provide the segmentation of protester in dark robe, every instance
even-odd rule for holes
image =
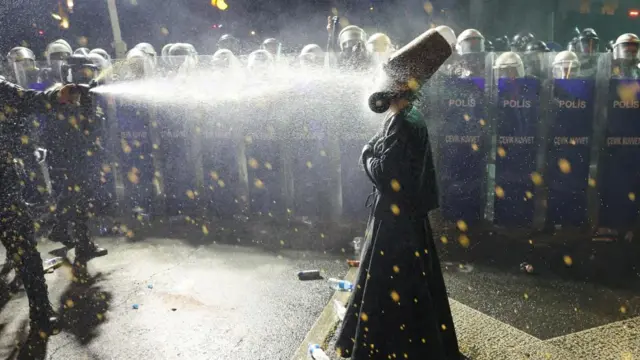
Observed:
[[[430,77],[451,54],[450,42],[437,32],[426,32],[393,56],[386,67],[396,72],[391,90],[382,95],[387,103],[388,111],[381,131],[364,147],[361,162],[374,187],[372,207],[355,288],[346,309],[346,314],[338,334],[336,347],[340,357],[356,359],[461,359],[446,290],[427,214],[439,205],[429,136],[425,122],[412,105],[419,87],[412,83]],[[395,62],[403,63],[400,69],[392,69]],[[420,61],[421,65],[416,63],[404,64],[413,61]]]

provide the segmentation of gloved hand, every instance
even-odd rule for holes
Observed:
[[[366,144],[363,148],[360,159],[360,163],[363,167],[366,166],[366,162],[368,158],[372,157],[374,155],[374,151],[373,147],[369,144]]]

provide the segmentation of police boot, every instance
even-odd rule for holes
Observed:
[[[76,249],[77,250],[76,257],[84,261],[87,261],[97,257],[101,257],[108,254],[108,250],[104,248],[100,247],[96,244],[92,242],[88,243],[90,244],[84,245],[78,245]]]
[[[94,243],[90,239],[90,232],[88,227],[84,221],[75,223],[74,230],[76,237],[77,241],[76,252],[76,259],[86,262],[87,261],[94,258],[104,256],[108,254],[107,249],[100,247]]]

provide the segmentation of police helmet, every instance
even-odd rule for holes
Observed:
[[[583,53],[594,53],[598,52],[599,48],[599,43],[600,39],[594,29],[591,28],[587,28],[582,31],[578,37],[576,44],[576,50]]]
[[[73,54],[74,55],[81,55],[85,56],[89,54],[90,52],[91,51],[87,48],[83,47],[76,49]]]
[[[107,62],[111,62],[111,58],[107,51],[104,51],[106,50],[99,48],[95,48],[97,49],[92,49],[89,54],[95,54],[99,55],[104,58]]]
[[[495,60],[493,68],[494,70],[494,74],[496,79],[503,78],[520,78],[524,77],[525,73],[524,66],[523,62],[519,55],[514,52],[504,52]]]
[[[52,60],[64,60],[70,56],[71,56],[73,52],[71,47],[63,40],[58,40],[51,43],[47,46],[46,53],[47,61],[50,65]]]
[[[535,40],[527,44],[525,51],[526,53],[539,52],[549,52],[550,50],[544,42],[539,40]]]
[[[140,77],[152,74],[154,64],[150,57],[140,49],[136,48],[132,48],[126,55],[126,59],[132,74],[138,77]]]
[[[324,53],[322,49],[319,45],[315,44],[307,44],[302,50],[300,56],[300,64],[305,67],[309,67],[322,66],[324,63]]]
[[[474,29],[466,29],[457,37],[456,48],[458,54],[462,55],[472,53],[481,53],[485,51],[485,38],[478,30]]]
[[[520,32],[514,36],[510,44],[511,47],[511,51],[519,52],[523,52],[526,48],[526,45],[534,40],[535,40],[535,36],[531,33],[527,32]]]
[[[248,69],[254,71],[261,71],[268,70],[273,64],[273,57],[268,51],[260,49],[253,52],[249,55],[247,65]]]
[[[16,47],[11,49],[7,56],[7,60],[12,63],[19,62],[27,60],[35,61],[36,59],[35,55],[32,50],[25,47]]]
[[[153,46],[151,44],[147,43],[139,43],[133,48],[136,48],[140,50],[148,56],[150,56],[155,64],[157,63],[157,53]]]
[[[341,50],[345,50],[353,48],[357,44],[365,44],[366,39],[366,35],[365,31],[361,28],[357,26],[353,25],[349,25],[342,29],[338,37]]]
[[[615,42],[615,40],[610,40],[605,46],[605,47],[606,52],[613,52],[613,46]]]
[[[213,66],[216,68],[229,68],[237,63],[237,59],[233,53],[228,49],[218,49],[214,54],[212,58]]]
[[[229,34],[225,34],[220,37],[220,38],[217,43],[218,48],[221,49],[226,49],[230,50],[234,53],[238,53],[240,43],[238,39]]]
[[[375,33],[369,37],[366,43],[366,48],[369,53],[386,53],[392,51],[392,44],[390,38],[386,34],[382,33]]]
[[[506,35],[499,37],[495,38],[493,42],[495,52],[504,52],[509,50],[510,43],[508,37]]]
[[[574,52],[566,50],[561,52],[556,55],[553,61],[552,66],[553,66],[552,71],[553,77],[556,79],[565,79],[574,78],[578,76],[580,71],[580,62],[578,56]]]
[[[640,40],[636,34],[631,33],[627,33],[618,37],[616,41],[613,45],[613,59],[630,60],[634,60],[638,59],[638,48],[640,44]]]
[[[274,38],[269,38],[265,40],[264,40],[261,46],[261,49],[269,51],[273,56],[275,56],[279,54],[281,44]]]
[[[488,52],[493,52],[495,48],[494,47],[493,42],[485,38],[485,42],[484,40],[485,46],[485,51]]]
[[[93,63],[99,70],[103,70],[109,66],[109,62],[101,55],[97,53],[89,53],[91,54],[87,55],[87,59]]]

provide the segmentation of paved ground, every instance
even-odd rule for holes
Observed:
[[[99,242],[110,249],[110,256],[93,260],[88,267],[89,281],[83,284],[73,283],[71,267],[63,267],[47,277],[51,292],[50,299],[63,315],[65,325],[63,333],[48,340],[45,359],[130,359],[143,357],[161,359],[290,359],[328,302],[332,292],[323,281],[299,282],[295,275],[298,270],[320,268],[329,276],[342,276],[346,273],[345,254],[333,255],[284,249],[294,237],[300,241],[329,241],[331,236],[311,231],[303,235],[294,228],[287,238],[272,230],[251,230],[246,234],[232,231],[225,242],[247,237],[249,246],[213,244],[214,233],[204,240],[199,226],[189,233],[189,241],[157,237],[134,242],[121,238],[100,238]],[[486,235],[469,234],[471,246],[465,250],[457,243],[455,233],[449,233],[447,244],[440,244],[446,280],[462,349],[475,360],[492,359],[631,359],[640,356],[640,282],[635,265],[638,253],[618,244],[600,244],[578,247],[548,246],[534,238],[532,246],[528,241],[500,242],[496,235],[488,241]],[[19,291],[0,310],[0,359],[14,359],[20,350],[31,359],[41,350],[26,337],[26,297]],[[524,260],[534,265],[535,275],[522,273],[518,267]],[[58,246],[46,242],[39,246],[43,254]],[[285,245],[280,244],[279,237],[287,239]],[[7,294],[6,286],[0,289],[0,294]],[[565,255],[571,258],[569,267]]]
[[[640,276],[637,269],[637,252],[630,252],[629,244],[613,243],[591,243],[588,238],[580,245],[564,245],[560,240],[552,247],[538,238],[532,237],[533,245],[526,240],[498,239],[496,234],[489,242],[485,236],[469,234],[471,246],[464,250],[456,241],[458,233],[448,232],[446,244],[439,243],[441,257],[445,265],[444,271],[461,350],[473,360],[555,359],[568,360],[591,359],[634,359],[640,357]],[[528,274],[520,270],[520,263],[525,261],[534,266],[534,274]],[[329,339],[328,352],[335,359],[332,349],[334,339]]]
[[[70,267],[63,267],[47,277],[52,303],[62,312],[65,323],[64,331],[48,340],[47,359],[274,359],[289,359],[333,293],[322,281],[300,282],[295,275],[302,269],[322,269],[327,276],[342,276],[347,269],[343,262],[322,253],[291,251],[266,252],[257,248],[213,244],[192,246],[176,240],[155,238],[136,243],[131,243],[113,238],[102,238],[98,242],[111,250],[109,256],[91,261],[89,267],[90,281],[85,284],[72,283]],[[15,343],[25,340],[27,302],[23,292],[18,292],[0,311],[0,359],[12,359],[17,352]],[[48,243],[40,246],[42,253],[56,247]],[[136,311],[131,307],[135,304],[140,306]]]

